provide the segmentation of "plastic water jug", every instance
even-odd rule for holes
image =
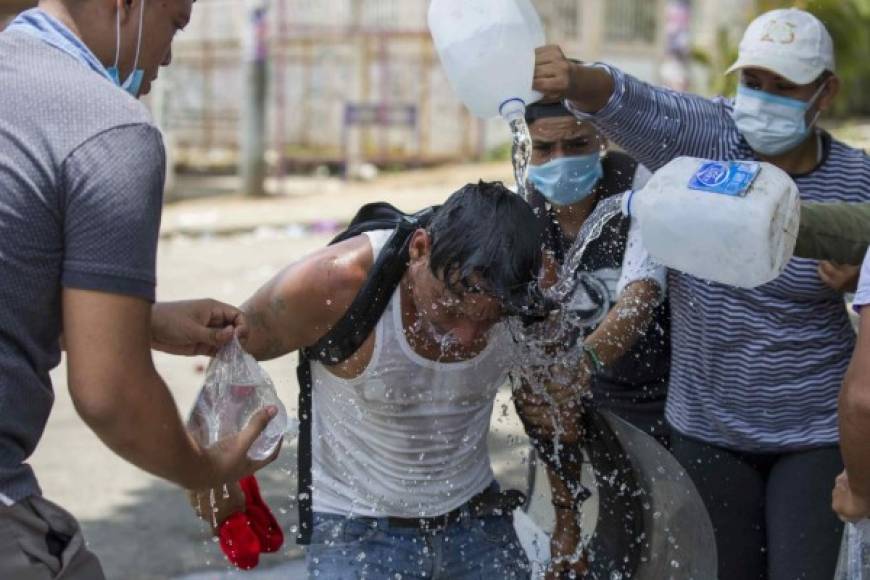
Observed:
[[[654,260],[668,267],[708,280],[745,288],[752,288],[771,281],[781,273],[793,254],[799,223],[799,194],[797,186],[785,172],[768,163],[740,161],[724,162],[682,157],[672,161],[656,172],[644,188],[623,197],[623,213],[638,219],[644,244]]]
[[[526,105],[539,99],[541,94],[532,90],[536,48],[545,44],[543,26],[530,0],[432,0],[428,14],[428,23],[433,40],[451,87],[472,113],[478,117],[488,119],[500,114],[509,120],[523,114]]]
[[[849,523],[845,526],[841,548],[834,580],[870,580],[870,520],[865,519],[856,524]]]

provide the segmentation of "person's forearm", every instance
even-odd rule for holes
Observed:
[[[551,488],[551,501],[556,509],[560,506],[573,509],[574,503],[574,499],[569,487],[552,465],[547,465],[546,470]],[[577,476],[579,482],[579,473]]]
[[[124,459],[148,472],[190,489],[205,487],[213,483],[209,465],[203,456],[199,447],[192,439],[182,424],[177,408],[168,389],[155,371],[143,377],[131,372],[127,379],[130,384],[102,390],[103,397],[81,396],[71,387],[74,402],[79,413],[83,419],[107,446]]]
[[[736,129],[727,109],[720,103],[692,94],[680,93],[645,83],[617,69],[602,70],[613,82],[612,99],[590,119],[603,134],[650,170],[654,172],[678,156],[709,157],[712,151],[720,150]],[[583,107],[590,105],[594,97],[590,96],[576,108],[573,98],[567,101],[575,111],[588,112]]]
[[[628,284],[617,302],[599,326],[585,339],[585,344],[594,350],[601,362],[605,367],[614,363],[627,353],[643,335],[651,322],[658,299],[659,289],[657,283],[645,280]]]
[[[870,311],[866,305],[861,311],[857,341],[840,393],[838,411],[841,450],[852,492],[866,499],[870,498]]]
[[[862,263],[870,243],[870,203],[803,203],[801,207],[800,225],[794,255],[803,258],[834,261],[841,264],[858,265]]]
[[[249,333],[244,345],[246,351],[259,361],[271,360],[286,354],[289,350],[281,336],[281,330],[275,326],[275,318],[270,311],[259,307],[250,300],[241,307],[247,318],[249,326]]]
[[[839,408],[840,446],[849,480],[849,485],[853,492],[865,498],[870,498],[870,378],[866,375],[858,376],[851,366],[840,393]]]
[[[575,108],[583,112],[593,114],[602,109],[609,102],[614,90],[614,84],[612,76],[607,69],[577,63],[572,69],[570,86],[568,92],[568,99]]]

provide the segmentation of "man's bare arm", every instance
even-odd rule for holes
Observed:
[[[599,326],[584,340],[585,344],[594,350],[605,367],[614,363],[627,353],[645,333],[652,320],[655,309],[659,302],[660,289],[657,283],[651,280],[639,280],[627,285],[619,299]]]
[[[313,344],[329,331],[348,309],[364,281],[373,260],[371,246],[364,235],[323,249],[287,267],[261,288],[242,306],[249,328],[245,349],[259,360],[273,359]]]
[[[839,414],[841,449],[849,479],[850,486],[854,493],[870,501],[870,312],[862,310],[858,338],[850,365],[845,377],[839,400]]]

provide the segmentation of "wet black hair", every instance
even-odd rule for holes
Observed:
[[[554,103],[533,103],[527,106],[525,112],[525,118],[527,125],[530,125],[539,119],[545,118],[562,117],[575,117],[560,101]]]
[[[452,194],[437,211],[426,229],[431,239],[430,269],[455,292],[479,291],[499,298],[508,313],[518,313],[527,311],[535,293],[536,280],[542,265],[543,224],[526,201],[499,182],[481,182],[469,184]]]

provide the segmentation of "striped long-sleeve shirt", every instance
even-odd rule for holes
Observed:
[[[824,285],[817,273],[817,261],[794,258],[779,278],[759,288],[748,290],[711,283],[674,271],[668,273],[672,314],[672,363],[666,415],[673,428],[685,435],[730,448],[749,451],[782,451],[837,443],[837,395],[855,341],[841,296]],[[653,87],[614,69],[610,69],[616,90],[608,104],[594,116],[575,112],[579,118],[593,121],[605,134],[653,171],[680,155],[728,160],[758,159],[731,119],[732,101],[720,98],[712,100]],[[808,174],[793,176],[804,201],[870,201],[870,158],[864,153],[822,134],[824,156],[817,168]]]

